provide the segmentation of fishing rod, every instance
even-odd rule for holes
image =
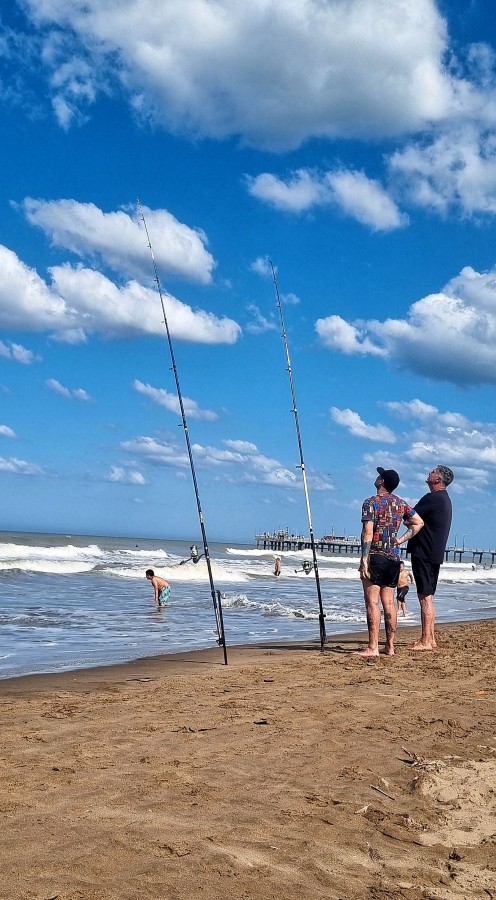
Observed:
[[[173,347],[159,276],[147,226],[142,206],[138,198],[137,203],[146,235],[162,310],[173,371],[187,448],[196,501],[209,580],[217,628],[217,643],[223,647],[224,663],[228,665],[227,651],[222,611],[221,592],[215,589],[206,532],[200,500],[193,455],[180,385],[178,375]]]
[[[269,260],[274,284],[282,331],[282,337],[284,345],[293,406],[292,411],[294,415],[300,459],[300,465],[297,467],[301,469],[306,504],[313,562],[319,608],[319,622],[321,651],[323,651],[326,639],[325,618],[323,606],[316,548],[312,520],[311,510],[303,452],[295,390],[288,343],[283,314],[282,305],[277,280],[273,263]]]

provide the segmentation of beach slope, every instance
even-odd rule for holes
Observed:
[[[219,650],[137,662],[126,666],[0,681],[1,736],[0,803],[3,825],[0,837],[0,898],[27,900],[140,900],[145,898],[271,900],[318,900],[496,898],[494,803],[496,794],[495,691],[496,621],[439,627],[437,653],[410,653],[407,649],[419,632],[400,628],[397,655],[368,661],[351,654],[361,644],[354,635],[331,640],[323,654],[316,644],[231,649],[227,668]]]

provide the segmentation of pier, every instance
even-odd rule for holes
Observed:
[[[312,545],[309,537],[300,534],[290,533],[288,528],[284,529],[276,529],[272,533],[266,532],[255,534],[256,548],[275,551],[292,551],[311,550]],[[446,547],[445,554],[445,562],[451,561],[460,563],[464,562],[492,567],[496,564],[496,549],[487,549],[459,547],[455,545]],[[347,554],[360,556],[361,548],[360,538],[353,536],[348,537],[331,534],[314,539],[316,549],[322,554],[326,553],[334,555]],[[406,552],[406,548],[402,547],[400,552],[403,556]]]
[[[266,532],[257,534],[255,538],[257,549],[266,549],[276,551],[293,551],[310,550],[312,546],[310,538],[303,535],[292,533],[286,530],[276,530],[270,534]],[[356,537],[349,537],[333,535],[327,535],[323,537],[314,539],[315,547],[320,553],[339,554],[359,554],[361,548],[360,539]]]
[[[445,551],[445,561],[451,560],[455,562],[465,562],[469,560],[474,564],[481,564],[486,563],[492,567],[494,565],[496,557],[496,550],[486,549],[479,549],[448,547]]]

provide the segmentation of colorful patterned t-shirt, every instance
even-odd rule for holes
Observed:
[[[400,549],[393,543],[402,522],[414,515],[415,509],[411,507],[397,495],[387,494],[376,495],[365,500],[362,506],[362,523],[370,521],[374,522],[374,530],[370,553],[379,553],[396,559],[400,554]]]

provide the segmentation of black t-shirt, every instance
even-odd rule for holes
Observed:
[[[441,564],[444,560],[444,554],[451,524],[452,514],[452,503],[446,490],[430,492],[424,495],[415,506],[415,511],[424,521],[424,527],[412,538],[408,541],[407,552],[413,556],[418,557],[435,564]]]

